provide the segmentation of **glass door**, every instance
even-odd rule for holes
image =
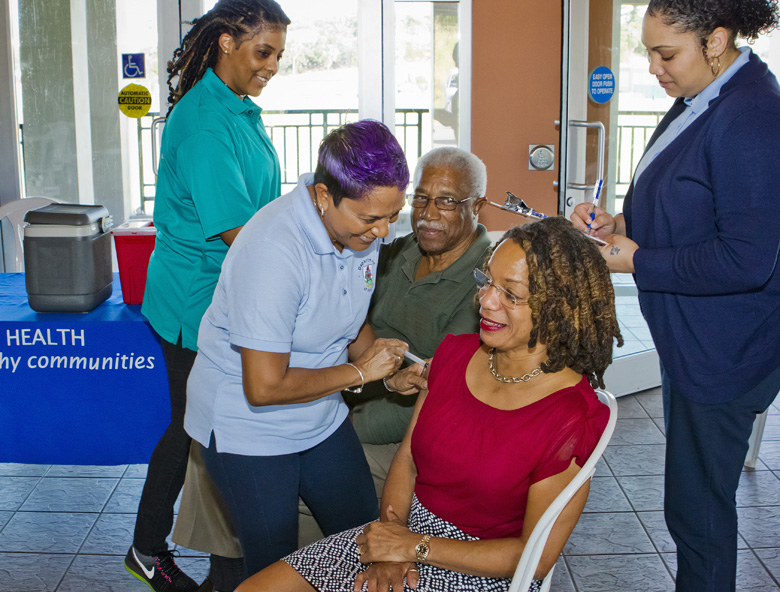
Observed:
[[[395,122],[396,132],[416,141],[407,143],[406,152],[412,168],[420,156],[434,147],[461,145],[460,109],[461,89],[461,69],[459,2],[404,1],[395,3],[394,19],[395,23]]]
[[[569,21],[567,76],[564,76],[563,118],[567,123],[561,129],[567,156],[562,171],[561,193],[563,210],[567,216],[578,203],[595,200],[597,191],[599,205],[612,212],[619,212],[634,170],[655,127],[673,102],[649,73],[646,55],[641,40],[641,28],[647,2],[633,0],[572,0],[568,3]]]
[[[622,211],[622,201],[629,184],[631,175],[656,124],[671,103],[647,71],[647,63],[640,40],[642,18],[646,4],[628,4],[619,0],[564,0],[564,60],[562,81],[561,158],[559,185],[560,209],[567,218],[578,203],[596,201],[600,206],[614,213]],[[628,274],[613,274],[619,322],[626,345],[614,352],[615,358],[605,377],[607,388],[619,396],[660,385],[659,363],[653,342],[640,311],[632,276]]]
[[[613,0],[568,0],[565,4],[564,58],[562,89],[562,117],[560,125],[564,158],[560,168],[560,195],[563,202],[560,208],[567,217],[578,203],[598,199],[600,203],[606,203],[610,192],[607,159],[610,154],[607,143],[613,111],[617,102],[614,94],[616,83],[614,75],[617,50],[613,48]],[[591,94],[591,79],[599,69],[598,95]]]

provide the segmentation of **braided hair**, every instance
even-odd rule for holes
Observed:
[[[614,292],[608,268],[597,247],[567,220],[561,217],[552,217],[520,227],[515,227],[506,232],[499,243],[511,239],[525,251],[529,280],[529,305],[532,316],[532,328],[528,345],[532,349],[539,342],[547,347],[548,359],[541,366],[543,372],[552,373],[567,367],[587,376],[593,388],[604,388],[603,374],[612,360],[613,339],[622,347],[623,341],[617,321]]]
[[[706,47],[706,39],[716,28],[722,27],[730,31],[732,43],[738,36],[754,41],[760,33],[767,33],[778,27],[778,0],[650,0],[646,14],[660,19],[665,25],[677,27],[681,32],[693,32],[700,38],[702,45]]]
[[[181,46],[174,51],[173,58],[167,65],[169,94],[169,114],[178,101],[202,78],[208,68],[216,66],[219,52],[218,43],[219,37],[225,32],[234,38],[237,46],[260,31],[271,29],[285,29],[291,22],[278,3],[273,0],[219,0],[215,6],[203,16],[192,21],[192,27],[182,40]],[[174,88],[173,81],[177,76],[179,80]]]

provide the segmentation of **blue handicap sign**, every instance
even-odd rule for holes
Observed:
[[[596,68],[591,72],[589,80],[588,89],[589,96],[594,102],[602,104],[608,102],[614,94],[615,90],[615,77],[612,71],[607,67],[602,66]]]
[[[132,53],[130,54],[122,54],[122,70],[123,78],[145,78],[145,57],[144,53]]]

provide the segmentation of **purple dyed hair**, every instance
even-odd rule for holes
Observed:
[[[332,197],[334,205],[338,207],[342,198],[361,199],[378,187],[396,187],[403,192],[408,185],[410,176],[405,156],[401,147],[395,137],[385,125],[376,120],[367,119],[352,123],[346,124],[328,134],[321,142],[318,153],[318,162],[314,178],[315,183],[324,183]]]

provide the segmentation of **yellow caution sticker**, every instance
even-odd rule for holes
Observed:
[[[152,99],[150,91],[146,88],[140,85],[134,84],[129,84],[120,91],[118,97],[118,103],[120,111],[130,118],[140,118],[147,114],[151,107]]]

